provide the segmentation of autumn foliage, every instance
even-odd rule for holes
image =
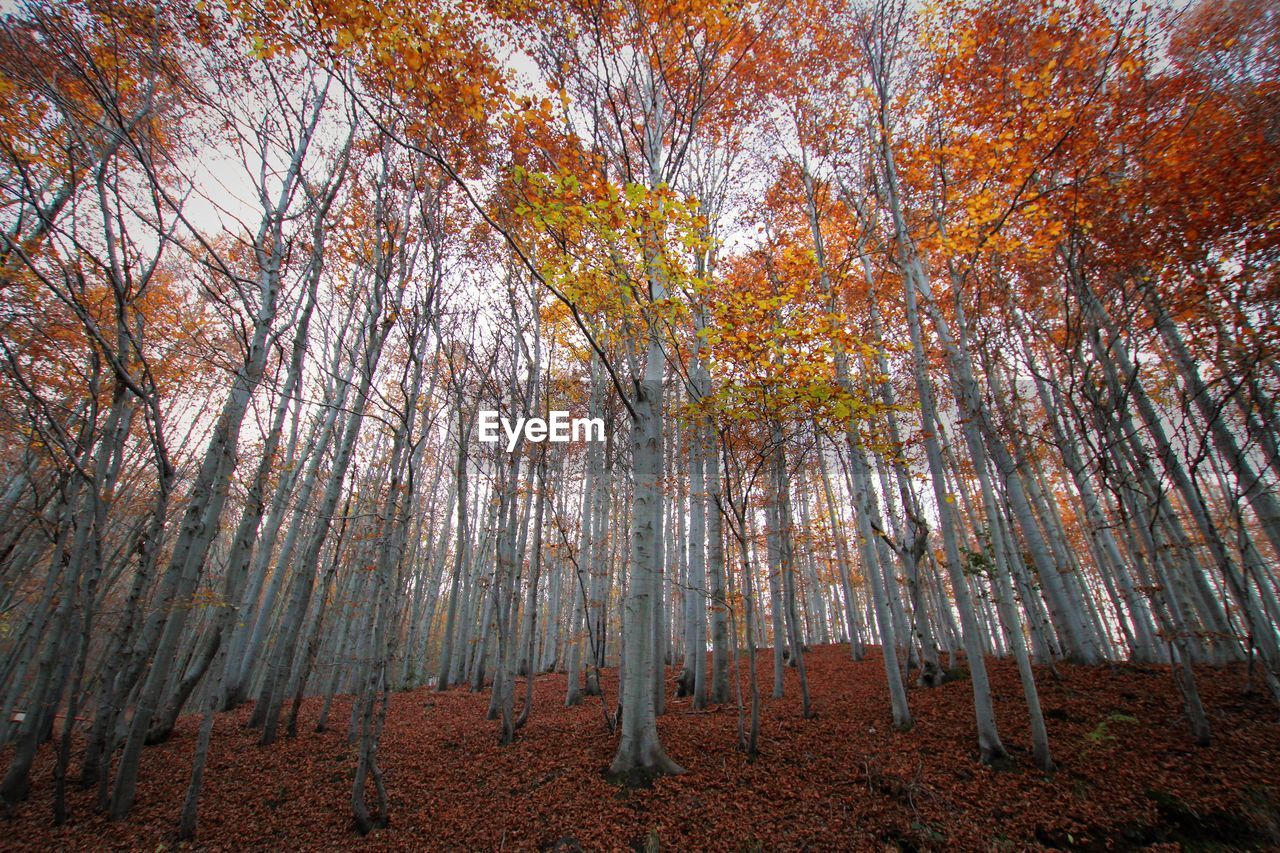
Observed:
[[[385,847],[957,849],[1276,843],[1276,711],[1280,695],[1280,12],[1265,0],[1148,4],[1131,0],[208,0],[20,2],[0,16],[0,805],[20,846],[323,847],[354,839]],[[481,418],[528,425],[556,412],[595,425],[573,443],[518,428],[491,442]]]

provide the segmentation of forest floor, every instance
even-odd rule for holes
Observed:
[[[908,692],[916,726],[906,733],[891,730],[883,664],[876,649],[862,662],[850,661],[846,647],[816,647],[806,657],[816,717],[802,720],[796,670],[786,670],[786,698],[764,701],[760,757],[752,764],[736,749],[737,707],[732,704],[693,713],[687,699],[670,699],[658,725],[667,753],[688,771],[637,791],[614,788],[601,775],[615,748],[595,696],[574,708],[563,708],[565,677],[555,673],[536,678],[533,714],[513,746],[499,746],[496,723],[485,719],[488,696],[461,689],[440,693],[425,689],[393,694],[380,758],[390,799],[390,826],[361,839],[352,830],[350,790],[356,756],[345,740],[350,699],[336,701],[329,732],[313,732],[320,700],[304,702],[298,737],[260,749],[245,707],[218,718],[201,803],[197,847],[209,849],[367,848],[372,849],[768,849],[949,850],[1027,848],[1245,850],[1280,849],[1280,714],[1241,667],[1197,672],[1215,738],[1208,749],[1193,745],[1168,668],[1059,665],[1061,680],[1042,670],[1037,676],[1057,770],[1048,778],[1031,765],[1027,717],[1015,665],[1001,660],[989,664],[997,717],[1014,765],[1000,771],[978,763],[970,686],[964,674],[938,688]],[[33,773],[31,798],[0,826],[0,849],[172,849],[199,721],[189,715],[168,742],[145,751],[136,806],[126,822],[110,823],[94,812],[92,792],[74,791],[68,824],[51,826],[53,751],[46,746]],[[771,653],[760,653],[760,683],[767,698],[771,684]],[[616,697],[616,672],[605,672],[608,697]],[[672,691],[677,670],[667,669]]]

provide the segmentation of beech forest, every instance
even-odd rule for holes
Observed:
[[[0,6],[0,849],[939,850],[1280,850],[1280,8],[1266,0],[12,0]]]

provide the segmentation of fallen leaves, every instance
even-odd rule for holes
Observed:
[[[261,749],[247,728],[248,707],[218,717],[201,808],[197,848],[542,849],[628,849],[656,841],[669,849],[820,848],[859,849],[1122,848],[1219,837],[1228,832],[1246,850],[1273,843],[1278,803],[1273,769],[1280,764],[1280,721],[1261,691],[1246,692],[1244,668],[1204,670],[1200,681],[1215,733],[1213,746],[1201,750],[1190,742],[1174,683],[1164,667],[1058,665],[1062,681],[1039,672],[1045,714],[1059,771],[1049,779],[1034,770],[1017,672],[1011,661],[992,662],[990,674],[1002,736],[1017,766],[1000,772],[977,763],[970,686],[964,678],[908,693],[916,725],[909,733],[892,731],[882,665],[874,651],[863,662],[850,661],[846,647],[815,647],[807,659],[817,719],[801,720],[795,672],[787,671],[787,697],[764,702],[760,758],[751,764],[735,748],[737,713],[733,705],[690,714],[689,700],[671,698],[659,724],[664,746],[689,772],[634,792],[611,787],[600,774],[615,750],[593,697],[574,709],[563,707],[564,675],[539,676],[532,717],[513,746],[498,746],[496,723],[486,720],[487,694],[422,690],[393,695],[381,750],[391,801],[391,825],[362,839],[352,833],[349,800],[355,758],[342,728],[314,733],[320,700],[304,702],[298,736]],[[199,721],[186,716],[168,742],[145,752],[137,805],[129,821],[111,824],[93,810],[94,792],[74,791],[68,825],[51,827],[52,755],[46,746],[33,773],[32,798],[20,807],[0,846],[11,849],[98,848],[154,850],[172,843]],[[349,699],[336,701],[332,721],[349,718]],[[760,654],[761,676],[768,683],[771,654]],[[616,671],[607,671],[607,694],[616,696]]]

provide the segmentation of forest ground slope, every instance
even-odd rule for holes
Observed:
[[[970,686],[962,674],[935,690],[911,689],[912,731],[891,731],[882,661],[875,650],[862,662],[850,661],[846,646],[814,647],[807,659],[816,718],[801,720],[797,674],[787,670],[787,698],[764,701],[760,759],[750,764],[736,748],[737,709],[733,704],[693,714],[687,700],[671,698],[659,725],[665,749],[689,772],[635,792],[613,788],[600,775],[616,747],[594,696],[577,708],[563,708],[564,675],[538,677],[532,718],[512,747],[497,744],[497,724],[484,718],[489,696],[460,689],[441,694],[425,689],[392,695],[381,757],[391,804],[391,825],[362,840],[351,831],[350,788],[356,756],[345,740],[350,699],[336,701],[329,732],[313,732],[320,700],[304,702],[298,736],[261,749],[245,724],[249,707],[219,716],[202,798],[197,848],[558,849],[815,849],[1023,849],[1042,846],[1081,849],[1280,849],[1280,719],[1260,689],[1249,690],[1245,667],[1197,672],[1215,736],[1210,748],[1196,748],[1189,737],[1175,683],[1166,667],[1059,665],[1061,680],[1037,673],[1058,772],[1048,779],[1031,765],[1025,706],[1013,662],[992,661],[991,674],[1001,732],[1016,766],[998,771],[977,763]],[[51,826],[52,753],[46,746],[32,775],[32,796],[0,830],[0,848],[172,848],[199,721],[187,716],[167,743],[146,750],[136,808],[128,821],[112,824],[94,812],[92,792],[74,792],[67,826]],[[761,688],[769,695],[771,655],[761,652]],[[616,671],[604,677],[610,701],[616,696]]]

